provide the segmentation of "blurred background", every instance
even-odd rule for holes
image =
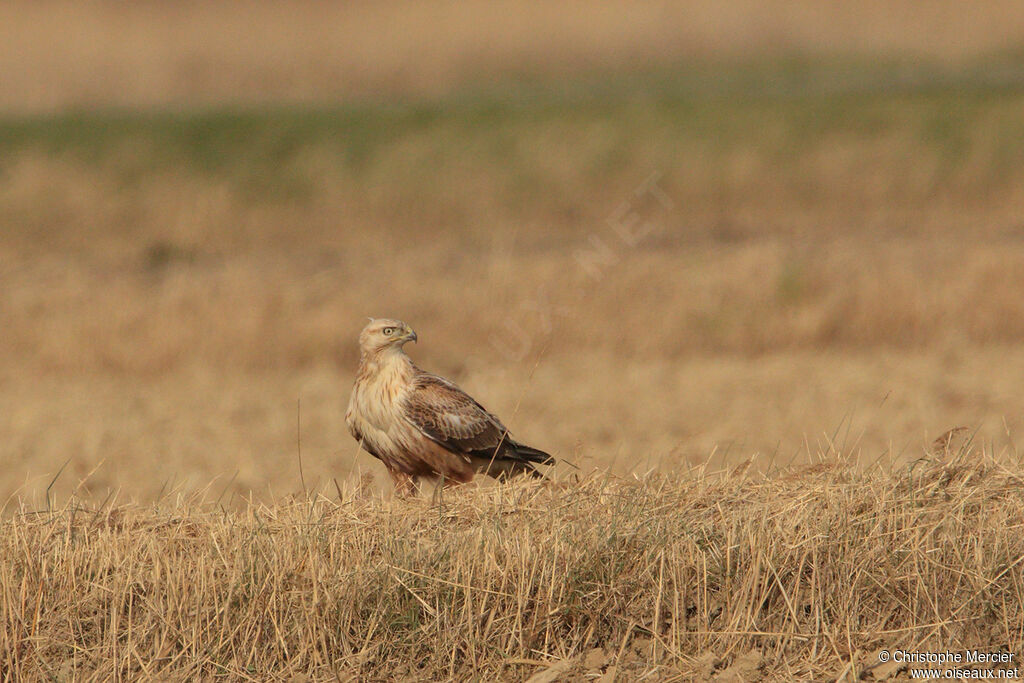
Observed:
[[[519,438],[585,468],[610,467],[617,473],[735,463],[756,455],[758,466],[805,462],[830,449],[871,461],[917,458],[930,441],[951,427],[966,425],[998,451],[1015,452],[1024,406],[1024,10],[1017,1],[920,0],[896,5],[881,1],[568,2],[197,2],[0,2],[0,501],[39,505],[57,472],[51,495],[146,501],[202,489],[220,500],[267,499],[301,490],[296,437],[301,401],[301,448],[306,486],[330,488],[362,471],[383,482],[383,469],[348,436],[343,417],[358,356],[355,339],[367,316],[400,317],[420,333],[409,352],[422,367],[453,378],[508,424]]]

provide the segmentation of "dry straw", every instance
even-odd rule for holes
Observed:
[[[969,445],[954,450],[947,439],[911,465],[863,470],[839,459],[768,476],[742,471],[621,479],[599,474],[576,482],[522,483],[447,491],[440,498],[393,502],[375,497],[364,483],[323,496],[230,512],[183,501],[170,509],[129,507],[88,510],[71,503],[57,513],[19,513],[4,522],[0,542],[0,677],[9,680],[212,679],[247,680],[524,679],[546,680],[731,678],[840,679],[901,675],[897,667],[879,668],[876,652],[883,648],[1021,650],[1024,627],[1024,499],[1018,470]]]

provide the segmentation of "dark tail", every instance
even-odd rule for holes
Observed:
[[[523,475],[539,479],[547,479],[544,475],[535,468],[531,463],[520,460],[504,459],[491,461],[483,459],[474,459],[476,471],[500,480],[504,480]]]
[[[545,452],[510,440],[502,450],[500,456],[495,457],[491,454],[476,453],[471,456],[478,472],[482,472],[493,477],[502,479],[514,476],[526,475],[536,478],[545,479],[544,475],[535,468],[533,464],[553,465],[556,461],[551,455]]]
[[[555,459],[549,454],[541,450],[513,442],[503,456],[526,462],[548,465],[555,465]]]

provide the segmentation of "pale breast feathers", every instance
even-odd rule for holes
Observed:
[[[350,431],[356,439],[360,441],[368,451],[378,457],[385,457],[396,453],[401,448],[394,442],[395,436],[394,431],[397,426],[404,424],[404,420],[398,411],[400,398],[408,388],[408,378],[400,365],[393,364],[388,366],[374,368],[375,372],[366,372],[360,375],[353,390],[348,410],[347,421]]]

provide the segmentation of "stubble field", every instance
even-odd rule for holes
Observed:
[[[852,677],[880,646],[959,643],[1020,651],[1019,436],[1024,408],[1024,70],[1019,67],[1019,10],[996,3],[958,24],[955,40],[929,40],[954,5],[932,2],[925,17],[895,17],[888,33],[871,2],[827,11],[794,2],[767,9],[669,11],[642,4],[623,22],[608,7],[583,29],[559,13],[530,6],[502,35],[499,6],[433,7],[454,15],[438,48],[406,16],[380,45],[358,36],[388,21],[385,9],[314,4],[288,19],[252,2],[262,42],[224,48],[213,37],[241,30],[238,15],[204,7],[192,19],[154,2],[119,11],[105,3],[51,7],[79,30],[47,51],[34,5],[0,7],[0,64],[12,79],[0,95],[0,497],[4,501],[3,670],[8,676],[285,678],[525,676],[557,663],[561,675],[689,676]],[[367,316],[401,317],[420,333],[410,352],[421,366],[456,380],[528,442],[556,455],[555,485],[446,492],[444,501],[390,502],[383,469],[348,437],[342,417],[357,358],[355,339]],[[933,439],[962,425],[972,444],[935,451]],[[561,27],[570,39],[527,30],[541,21]],[[349,41],[337,44],[313,26],[336,26]],[[596,519],[615,534],[598,539],[583,521]],[[95,50],[115,24],[126,39]],[[940,591],[964,597],[964,607],[939,603]],[[455,539],[470,539],[479,552],[456,553]]]

